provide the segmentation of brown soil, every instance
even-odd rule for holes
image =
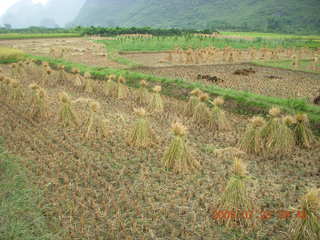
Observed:
[[[52,39],[38,39],[16,40],[0,40],[0,46],[12,47],[23,50],[27,53],[39,56],[50,56],[50,49],[52,48],[58,50],[64,48],[69,50],[69,52],[64,54],[63,58],[66,60],[91,66],[92,66],[122,68],[126,67],[108,59],[108,55],[107,51],[102,44],[96,44],[88,40],[81,38],[56,38]]]
[[[44,193],[45,198],[41,205],[45,207],[44,213],[51,221],[52,227],[56,221],[58,228],[64,229],[61,239],[225,239],[236,237],[230,230],[219,226],[211,219],[211,210],[219,197],[229,177],[232,158],[227,155],[217,155],[214,150],[229,147],[235,147],[244,130],[247,121],[246,117],[227,113],[228,119],[232,122],[233,130],[226,132],[213,132],[203,127],[196,126],[192,121],[181,114],[185,102],[170,98],[165,98],[165,114],[149,116],[150,121],[158,140],[155,145],[147,149],[135,149],[126,144],[126,134],[135,120],[132,109],[137,106],[135,99],[135,91],[131,89],[131,94],[128,100],[118,100],[103,96],[101,82],[93,82],[97,93],[91,94],[85,93],[73,86],[73,76],[69,74],[69,80],[63,84],[57,84],[53,77],[44,86],[48,92],[49,118],[38,122],[28,118],[28,98],[21,104],[9,104],[4,96],[0,96],[0,136],[5,136],[6,148],[11,152],[22,157],[22,162],[36,176],[35,183]],[[263,209],[271,210],[274,214],[271,219],[265,221],[251,233],[245,233],[245,229],[239,229],[237,235],[247,239],[287,239],[283,232],[287,232],[288,222],[276,215],[279,210],[297,206],[299,198],[311,187],[320,187],[319,179],[320,173],[319,165],[320,147],[308,150],[298,149],[290,156],[282,159],[277,157],[270,159],[254,156],[246,157],[249,172],[253,176],[248,187],[256,196],[255,204]],[[68,91],[74,100],[79,97],[90,97],[100,102],[104,116],[110,121],[110,134],[108,138],[95,140],[83,140],[80,136],[79,128],[72,128],[63,129],[57,122],[57,113],[59,108],[57,94],[62,91]],[[202,170],[193,174],[183,176],[164,170],[160,161],[164,150],[172,137],[170,126],[177,117],[189,128],[188,143],[194,156],[201,162]],[[33,81],[39,82],[38,69],[21,78],[24,88]],[[75,105],[76,112],[83,120],[87,115],[83,106]],[[4,71],[8,74],[8,68],[4,66]],[[259,217],[260,211],[254,217]]]
[[[227,65],[214,65],[198,66],[194,65],[190,66],[161,67],[157,68],[147,67],[140,67],[133,70],[158,76],[184,79],[188,81],[200,81],[205,84],[212,84],[205,80],[201,80],[197,79],[198,74],[214,76],[224,80],[214,84],[224,88],[230,88],[238,90],[247,91],[263,95],[286,98],[307,98],[311,103],[317,95],[318,97],[320,86],[320,74],[316,74],[300,72],[267,67],[262,67],[249,64],[231,64]],[[251,73],[247,76],[239,75],[235,75],[234,71],[252,68],[256,73]]]

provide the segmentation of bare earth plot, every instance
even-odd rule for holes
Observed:
[[[123,68],[123,66],[107,58],[107,51],[103,45],[97,44],[83,38],[56,38],[54,39],[41,39],[7,40],[0,40],[0,46],[4,46],[16,48],[23,50],[27,53],[39,56],[50,56],[50,49],[52,48],[57,50],[57,52],[63,48],[68,50],[64,54],[63,58],[66,60],[91,66],[120,68]]]
[[[198,66],[194,65],[186,66],[158,67],[142,67],[134,69],[136,71],[158,76],[183,79],[190,81],[200,81],[206,84],[215,84],[221,87],[251,92],[263,95],[286,98],[306,98],[311,101],[317,96],[319,95],[320,87],[320,74],[316,74],[300,72],[267,67],[262,67],[249,64],[223,64],[218,65],[206,65]],[[197,79],[198,74],[205,75],[215,76],[223,80],[216,83],[211,83],[205,80],[201,80]],[[235,70],[248,69],[250,68],[254,69],[255,73],[251,73],[247,76],[234,74]]]

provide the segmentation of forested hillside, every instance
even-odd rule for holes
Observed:
[[[255,31],[305,33],[311,33],[320,32],[320,0],[283,0],[281,1],[275,0],[175,0],[87,0],[86,1],[77,18],[73,21],[73,25],[96,26],[147,26],[167,28],[169,27],[188,28],[212,28],[236,30]]]

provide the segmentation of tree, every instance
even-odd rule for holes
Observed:
[[[12,29],[12,28],[11,24],[5,23],[4,26],[6,29]]]

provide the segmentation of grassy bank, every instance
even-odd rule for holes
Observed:
[[[315,73],[320,73],[320,63],[317,64],[317,70],[315,71],[311,68],[312,64],[312,60],[300,60],[299,62],[299,66],[296,68],[295,69],[292,65],[292,60],[276,60],[271,61],[262,61],[252,62],[255,64],[261,66],[275,67],[278,68],[287,69],[291,70],[308,72]]]
[[[60,238],[56,235],[52,234],[49,229],[45,218],[42,214],[42,209],[40,209],[38,205],[41,198],[41,193],[34,187],[30,183],[30,175],[27,174],[27,170],[20,163],[19,159],[7,153],[2,146],[3,142],[1,137],[0,140],[0,240],[54,240]]]
[[[25,53],[22,51],[17,49],[2,47],[0,47],[0,63],[10,63],[15,62],[19,60],[21,60],[25,58]]]
[[[320,48],[320,42],[316,41],[306,40],[278,39],[267,40],[261,39],[252,40],[236,39],[207,38],[192,36],[184,36],[182,37],[177,36],[173,37],[158,37],[137,39],[131,38],[119,38],[116,40],[102,40],[98,42],[105,44],[109,50],[120,51],[157,51],[172,50],[178,47],[185,49],[191,48],[195,49],[209,47],[213,47],[220,48],[229,47],[242,49],[253,48],[297,48],[301,47]]]
[[[188,95],[188,92],[195,88],[198,88],[206,92],[212,96],[222,96],[231,101],[234,102],[233,109],[238,110],[257,111],[263,113],[273,106],[278,106],[285,111],[289,113],[302,112],[307,113],[312,121],[320,123],[320,107],[314,105],[308,104],[305,99],[288,99],[265,96],[243,91],[239,91],[231,89],[221,88],[214,85],[207,86],[199,82],[187,82],[181,79],[172,79],[154,76],[132,71],[98,67],[92,67],[74,63],[59,59],[53,59],[45,57],[33,56],[29,56],[41,62],[42,61],[49,62],[54,67],[61,64],[65,65],[67,70],[69,71],[74,67],[79,68],[82,73],[86,72],[90,72],[92,76],[98,79],[105,79],[106,75],[114,74],[118,76],[122,75],[128,80],[127,84],[132,87],[138,87],[140,79],[144,79],[155,84],[161,84],[163,88],[163,93],[170,96],[186,99]]]
[[[75,37],[79,37],[82,35],[79,33],[37,33],[33,34],[14,33],[10,33],[8,34],[0,34],[0,40],[9,40],[20,39],[24,39],[43,38],[60,38]]]

